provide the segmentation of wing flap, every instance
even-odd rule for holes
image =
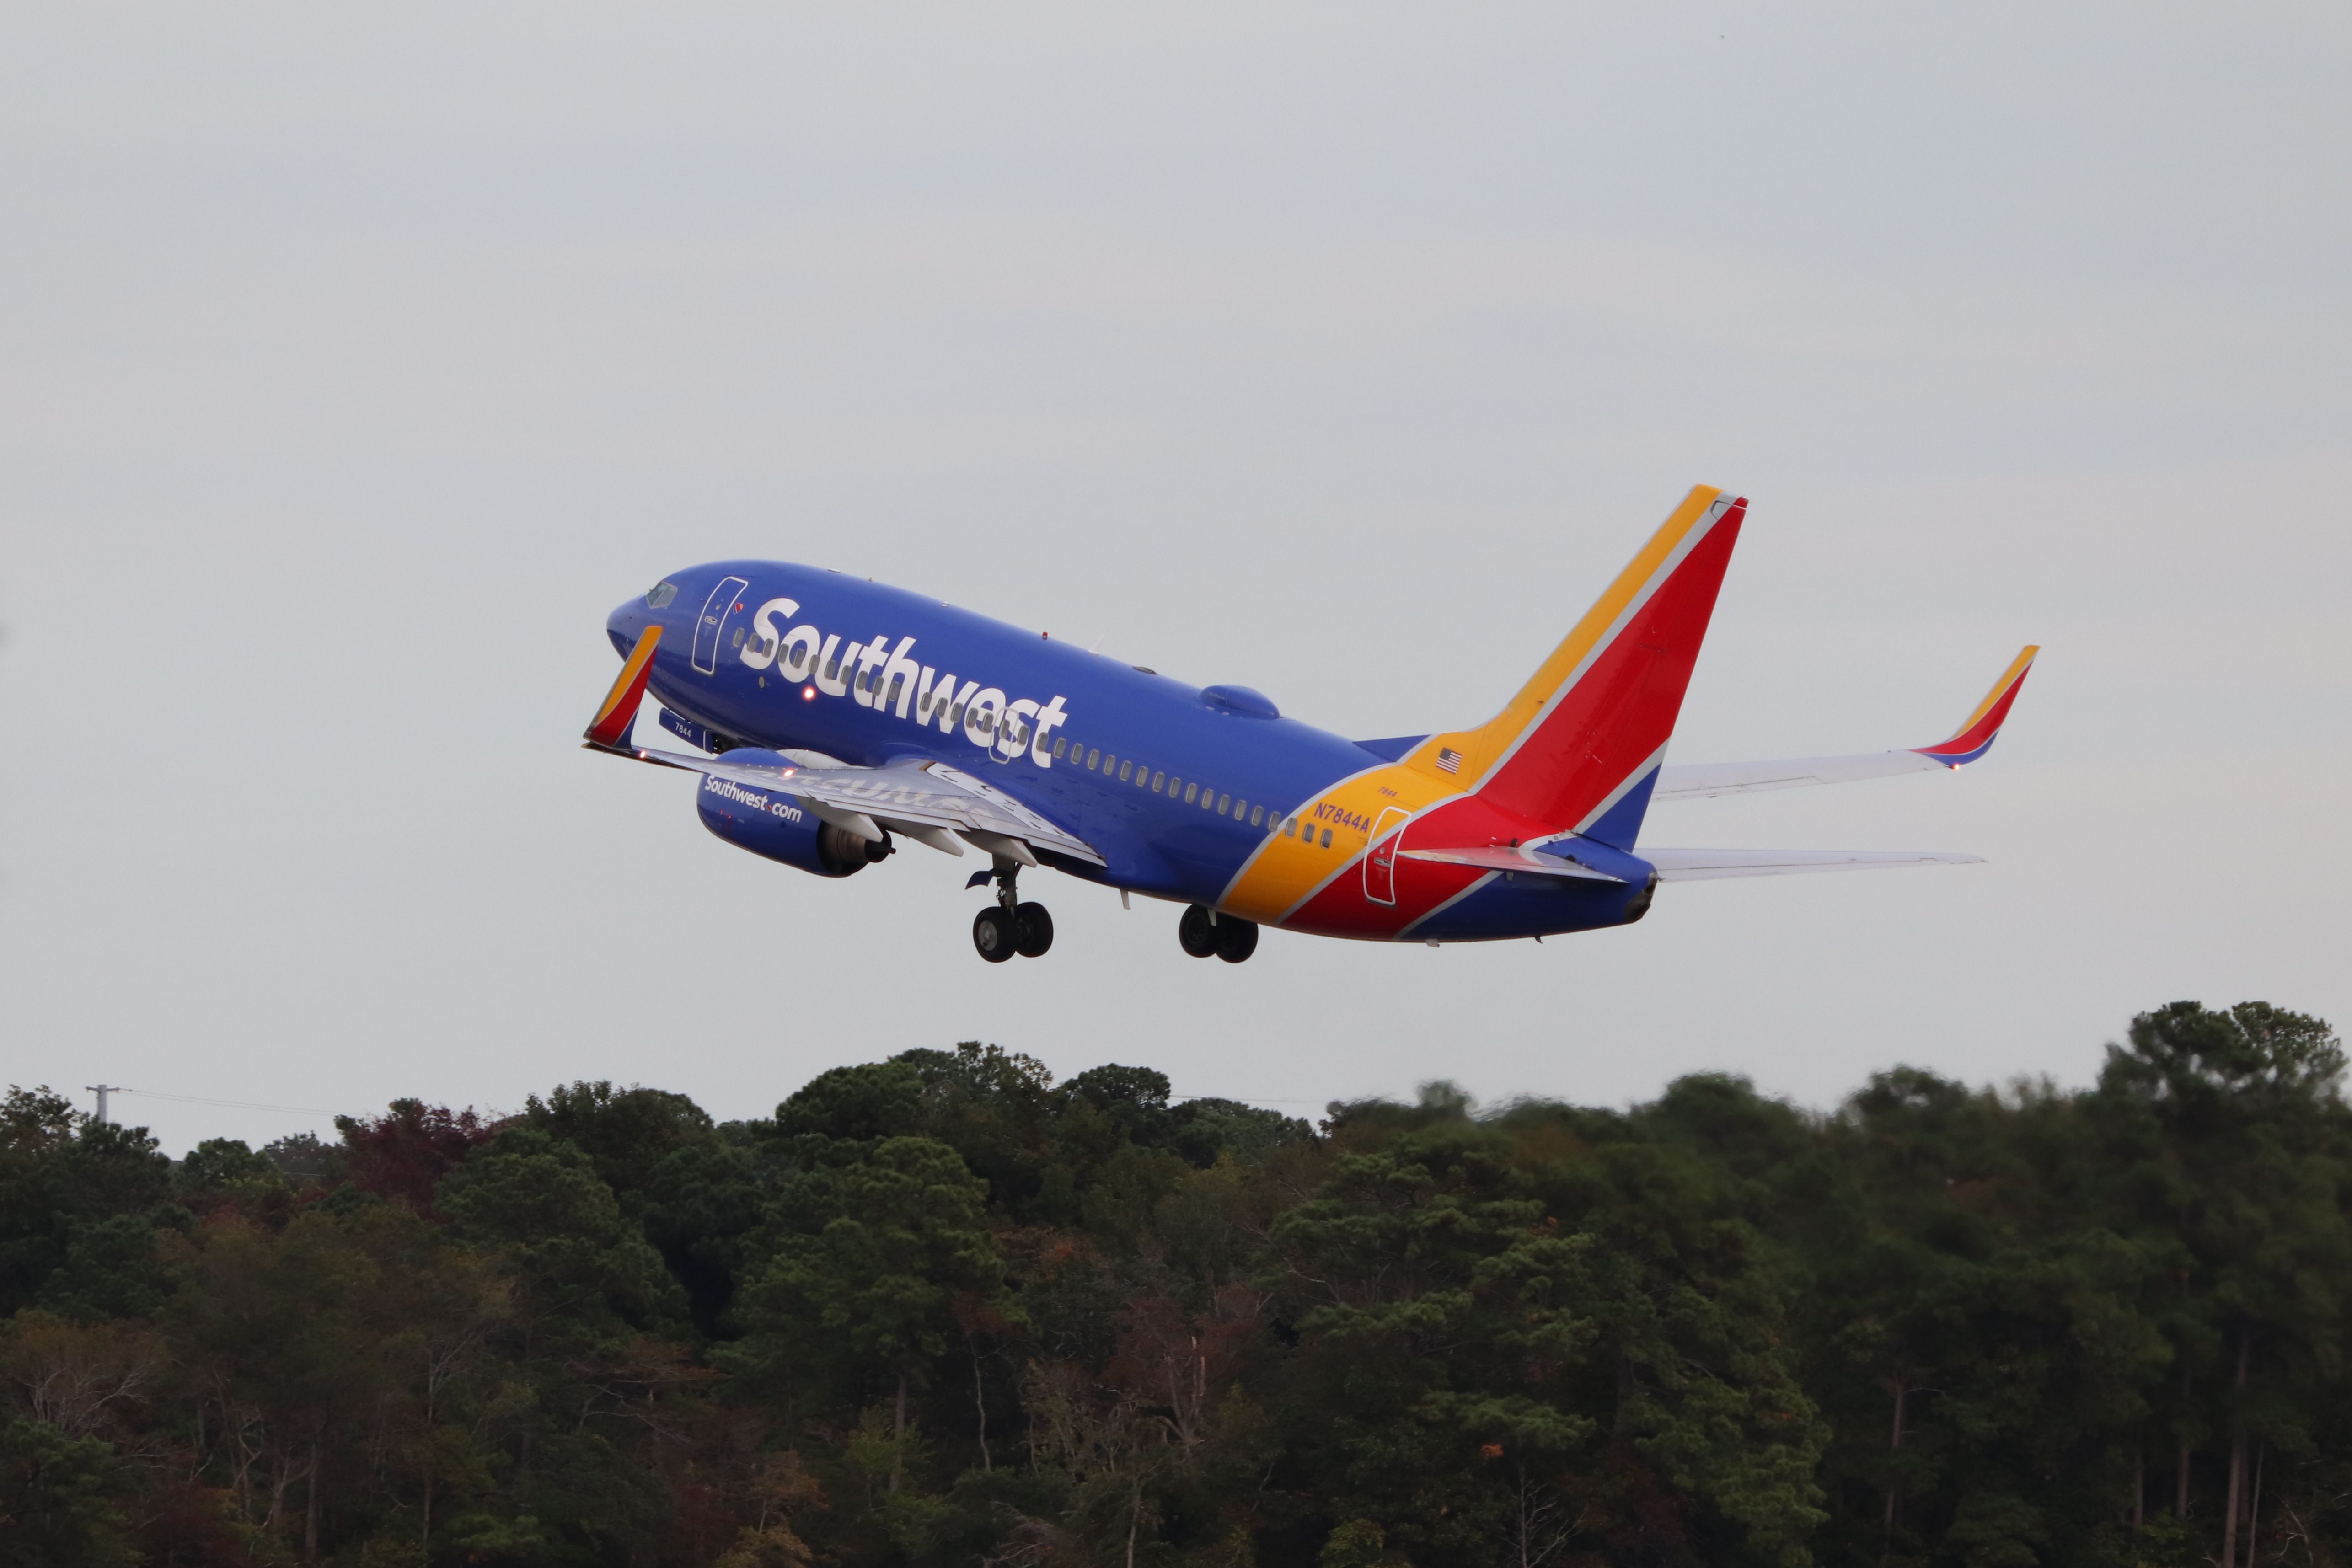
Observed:
[[[1645,845],[1636,852],[1656,867],[1661,881],[1670,882],[1792,874],[1921,865],[1982,863],[1982,858],[1972,854],[1928,852],[1654,848]]]

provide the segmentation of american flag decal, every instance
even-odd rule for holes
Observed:
[[[1457,774],[1462,758],[1460,752],[1448,747],[1442,747],[1437,755],[1436,765],[1440,770],[1451,774]]]

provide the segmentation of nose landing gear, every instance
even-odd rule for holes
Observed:
[[[995,905],[981,910],[973,921],[972,940],[981,958],[991,963],[1005,962],[1016,954],[1027,957],[1043,956],[1051,947],[1055,929],[1049,912],[1040,904],[1020,902],[1015,887],[1019,863],[1001,855],[994,859],[992,873],[976,874],[973,884],[992,878],[997,887]]]
[[[1190,905],[1179,921],[1178,937],[1183,951],[1191,956],[1204,958],[1213,956],[1236,965],[1249,958],[1257,946],[1258,925],[1230,915],[1215,915],[1202,905]]]

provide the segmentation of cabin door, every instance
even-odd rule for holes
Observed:
[[[714,674],[723,631],[732,616],[744,609],[740,597],[748,588],[748,580],[730,576],[721,580],[712,591],[696,624],[692,660],[695,670],[705,674]]]
[[[1390,906],[1394,904],[1394,861],[1401,844],[1402,831],[1412,814],[1403,809],[1392,807],[1383,810],[1371,835],[1363,870],[1365,896],[1369,902]]]

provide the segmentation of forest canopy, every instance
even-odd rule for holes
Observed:
[[[1412,1103],[1334,1103],[1318,1124],[1227,1100],[1174,1098],[1160,1071],[1108,1064],[1058,1082],[1030,1057],[976,1042],[825,1071],[757,1120],[724,1123],[663,1090],[574,1082],[499,1117],[409,1101],[259,1149],[216,1138],[172,1161],[142,1129],[94,1123],[48,1089],[12,1089],[0,1105],[0,1565],[532,1564],[744,1568],[950,1564],[1388,1568],[1517,1564],[2139,1564],[2344,1563],[2352,1552],[2352,1412],[2343,1364],[2352,1307],[2352,1139],[2340,1043],[2325,1022],[2255,1002],[2219,1010],[2183,1001],[2137,1017],[2091,1087],[1972,1087],[1910,1068],[1882,1072],[1832,1113],[1801,1110],[1731,1076],[1691,1076],[1625,1111],[1525,1100],[1482,1110],[1442,1082]]]

